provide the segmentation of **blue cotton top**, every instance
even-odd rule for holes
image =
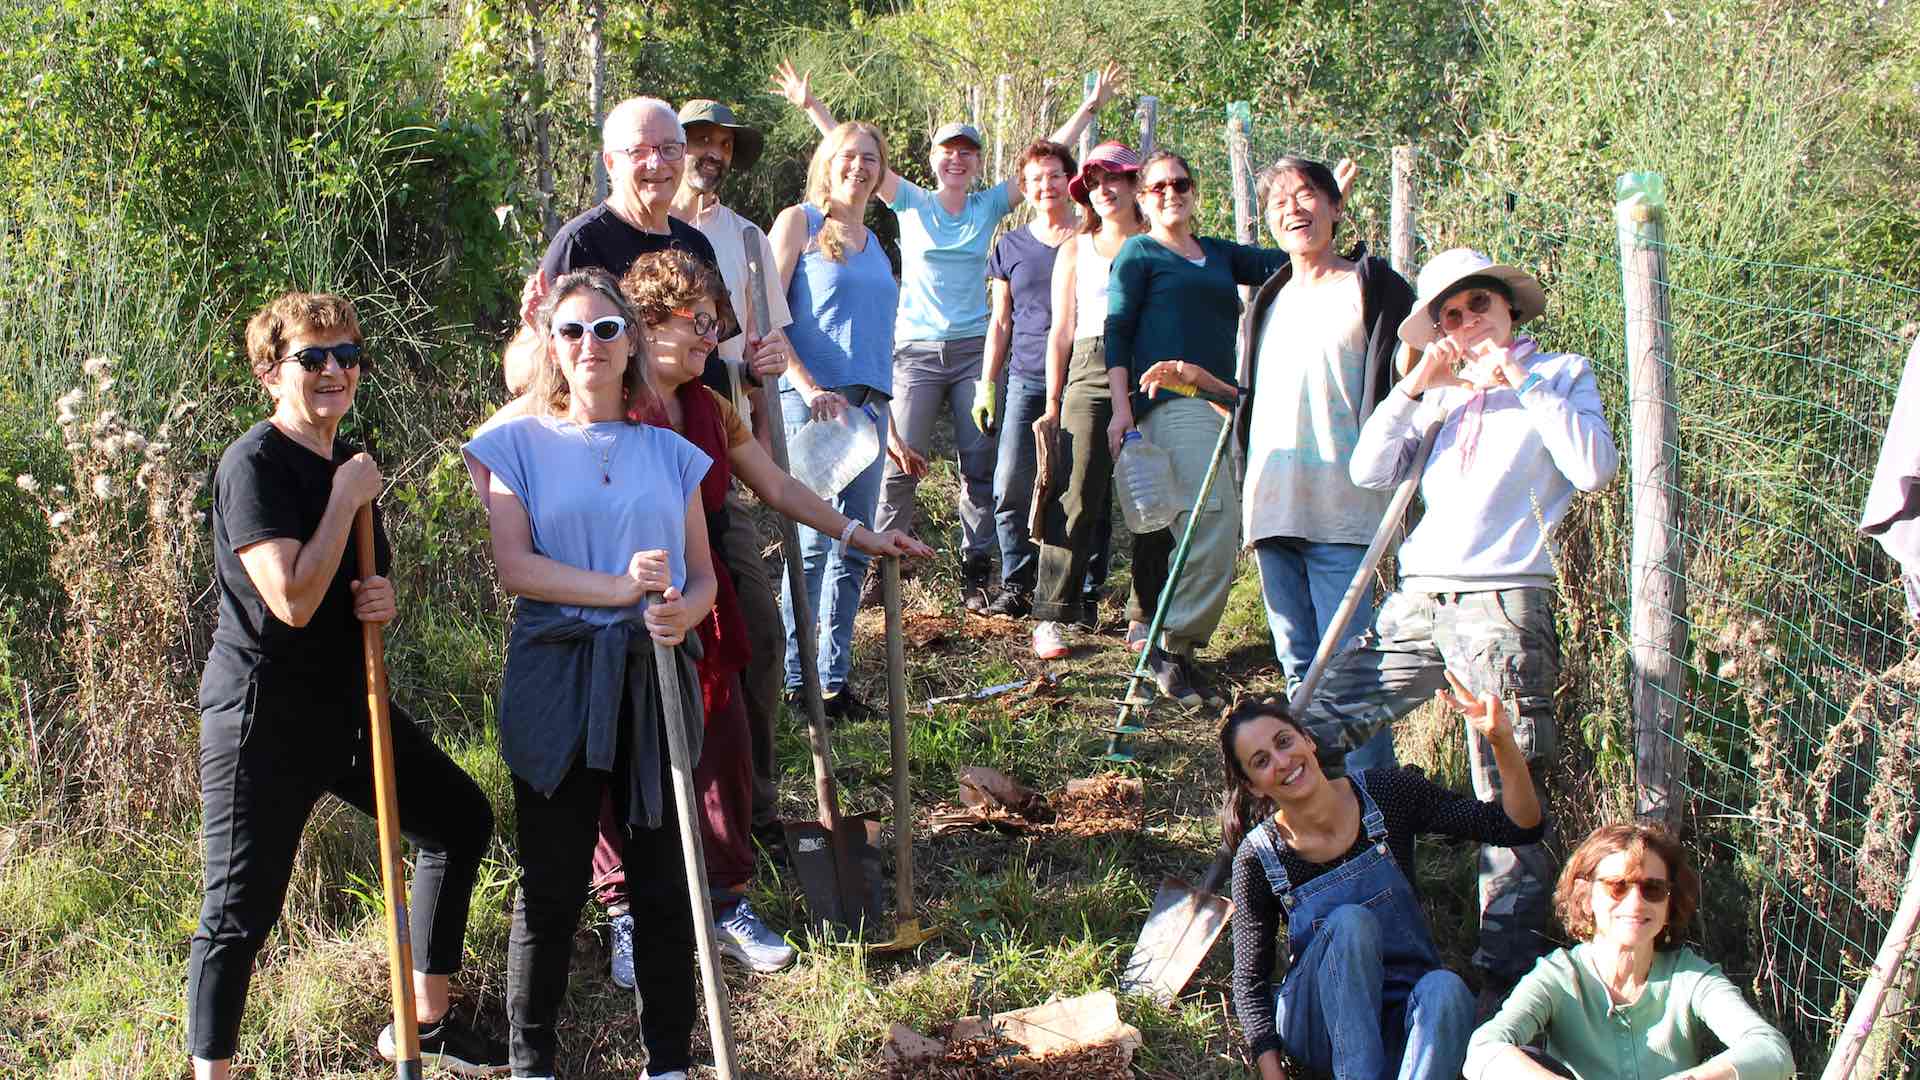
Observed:
[[[863,250],[844,249],[845,262],[835,262],[820,251],[814,241],[825,220],[823,212],[810,204],[801,204],[808,227],[808,242],[788,287],[787,300],[793,321],[785,331],[798,359],[819,387],[867,386],[891,397],[895,313],[901,293],[886,255],[870,231]],[[784,391],[794,390],[793,382],[783,375],[779,387]]]
[[[1011,324],[1009,370],[1012,377],[1033,382],[1044,382],[1046,375],[1046,347],[1052,319],[1052,278],[1060,247],[1048,245],[1033,234],[1031,229],[1023,227],[1008,230],[995,244],[988,265],[988,276],[993,279],[1007,281],[1011,305]]]
[[[662,549],[668,551],[673,587],[685,589],[685,528],[687,500],[712,463],[707,456],[682,437],[663,428],[617,421],[580,425],[556,417],[524,415],[485,430],[464,445],[464,452],[489,470],[525,505],[531,527],[533,547],[538,554],[565,564],[607,574],[626,574],[634,552]],[[562,613],[596,625],[637,620],[645,603],[622,607],[555,605]],[[609,483],[602,483],[603,460]]]
[[[985,335],[989,316],[985,265],[997,223],[1012,210],[1006,183],[969,194],[959,215],[947,213],[936,195],[902,179],[889,206],[898,214],[902,260],[902,291],[894,333],[897,341],[950,341]]]

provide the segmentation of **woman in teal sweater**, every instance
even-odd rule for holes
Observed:
[[[1626,824],[1601,827],[1586,839],[1565,864],[1555,894],[1555,906],[1569,933],[1581,942],[1541,958],[1515,988],[1498,1013],[1472,1035],[1464,1075],[1470,1080],[1554,1077],[1596,1080],[1624,1077],[1672,1080],[1788,1080],[1795,1069],[1785,1037],[1754,1011],[1721,969],[1680,943],[1698,903],[1700,884],[1683,848],[1666,830],[1653,825]],[[1728,1049],[1710,1058],[1705,1051],[1708,1035]],[[1545,1052],[1527,1045],[1545,1034]]]
[[[1240,304],[1236,285],[1259,285],[1289,261],[1286,253],[1195,235],[1191,224],[1198,193],[1185,158],[1164,150],[1151,155],[1142,171],[1141,196],[1151,229],[1126,241],[1112,263],[1105,335],[1106,361],[1114,405],[1108,440],[1116,456],[1125,433],[1137,426],[1147,441],[1170,452],[1178,491],[1197,496],[1222,424],[1230,420],[1217,407],[1158,388],[1160,374],[1170,383],[1192,383],[1196,366],[1228,386],[1234,385]],[[1202,690],[1192,662],[1192,651],[1209,640],[1224,611],[1239,546],[1240,499],[1234,484],[1217,479],[1202,514],[1158,642],[1150,643],[1149,666],[1160,692],[1188,706],[1225,701]],[[1130,619],[1149,623],[1160,598],[1175,540],[1186,529],[1188,512],[1182,512],[1167,530],[1135,537]]]

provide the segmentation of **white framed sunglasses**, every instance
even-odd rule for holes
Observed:
[[[603,316],[590,322],[572,320],[557,322],[553,325],[553,335],[569,341],[577,341],[589,333],[596,339],[603,342],[611,342],[623,336],[627,328],[627,322],[622,316]]]

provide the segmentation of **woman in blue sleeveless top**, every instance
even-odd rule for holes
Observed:
[[[864,123],[844,122],[828,133],[812,155],[805,201],[780,212],[769,235],[793,320],[787,331],[795,356],[780,384],[782,409],[789,440],[811,419],[835,419],[848,408],[868,407],[882,439],[893,441],[886,404],[892,393],[893,330],[899,291],[888,257],[864,222],[867,205],[888,169],[885,142],[878,130]],[[801,524],[799,536],[809,603],[819,625],[818,675],[832,716],[844,716],[855,703],[847,686],[853,625],[861,581],[871,556]],[[872,528],[884,463],[882,454],[831,501],[834,508],[859,525]],[[792,598],[783,586],[783,614],[787,635],[785,683],[790,695],[803,684]]]
[[[1499,806],[1440,788],[1413,769],[1363,770],[1329,781],[1316,758],[1316,746],[1278,698],[1239,703],[1228,715],[1218,735],[1228,791],[1223,814],[1223,841],[1233,848],[1234,997],[1238,1020],[1263,1080],[1285,1078],[1281,1052],[1338,1080],[1435,1080],[1460,1076],[1474,1017],[1474,1001],[1462,978],[1442,966],[1413,882],[1414,837],[1427,832],[1505,846],[1538,841],[1543,816],[1505,705],[1489,694],[1475,701],[1449,672],[1454,694],[1441,696],[1490,742],[1504,782]],[[1291,963],[1277,990],[1272,983],[1277,933],[1284,919]]]

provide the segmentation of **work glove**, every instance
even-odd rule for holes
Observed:
[[[995,434],[997,427],[997,388],[994,381],[983,378],[976,381],[971,416],[977,427],[984,435],[991,436]]]

